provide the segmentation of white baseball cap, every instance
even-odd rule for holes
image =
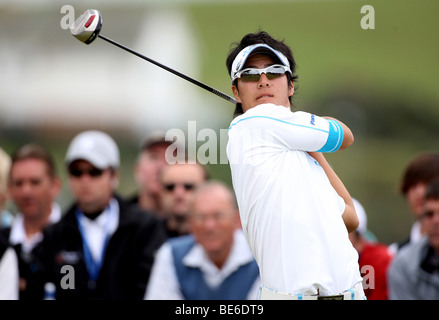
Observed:
[[[364,234],[367,232],[367,218],[365,210],[361,203],[356,199],[354,198],[352,198],[354,204],[355,210],[357,214],[359,220],[359,224],[357,230],[359,233]]]
[[[119,168],[120,160],[119,150],[115,141],[107,134],[100,131],[91,130],[89,131],[85,131],[74,137],[69,146],[66,155],[65,161],[67,166],[76,160],[85,160],[89,162],[98,169],[105,169],[110,167],[115,168]]]
[[[233,61],[230,75],[233,82],[236,78],[236,74],[243,69],[246,61],[251,55],[258,53],[268,53],[269,55],[273,55],[278,58],[281,64],[290,68],[290,64],[288,60],[285,55],[278,51],[272,48],[266,44],[258,43],[259,44],[254,44],[247,47],[240,51]]]

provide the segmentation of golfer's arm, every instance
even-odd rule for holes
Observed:
[[[348,147],[354,142],[354,137],[352,132],[349,128],[349,127],[339,120],[334,118],[325,116],[324,118],[329,120],[333,120],[338,122],[342,128],[343,132],[343,141],[339,149],[340,150],[346,149]]]
[[[359,222],[352,199],[348,191],[341,180],[334,171],[329,164],[321,152],[308,152],[310,156],[311,156],[321,165],[325,172],[331,184],[336,191],[340,197],[342,197],[346,205],[345,210],[342,216],[344,222],[349,233],[357,229]]]

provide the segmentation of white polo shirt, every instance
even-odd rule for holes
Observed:
[[[30,236],[31,237],[27,236],[26,231],[24,225],[24,217],[22,213],[17,213],[17,214],[13,221],[12,221],[10,234],[9,238],[9,242],[13,245],[21,244],[21,251],[26,254],[29,254],[38,243],[42,241],[43,237],[42,230]],[[51,206],[52,209],[48,219],[49,224],[53,224],[57,222],[61,219],[62,214],[60,205],[54,201]]]
[[[326,119],[304,112],[292,112],[287,107],[270,104],[262,104],[235,118],[229,127],[227,153],[231,169],[232,181],[240,211],[242,226],[251,249],[260,268],[262,283],[268,288],[286,293],[310,295],[316,294],[325,295],[337,294],[349,289],[362,280],[359,270],[357,253],[351,244],[342,217],[345,207],[345,203],[332,187],[323,169],[306,151],[334,152],[339,148],[343,139],[342,127],[335,121]]]

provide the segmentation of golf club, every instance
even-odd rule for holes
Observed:
[[[209,86],[185,75],[145,56],[119,43],[100,34],[102,26],[102,17],[99,11],[94,9],[88,9],[70,26],[70,30],[73,36],[77,38],[80,41],[88,45],[94,41],[98,37],[118,47],[135,55],[184,79],[228,101],[236,105],[236,100],[233,98]]]

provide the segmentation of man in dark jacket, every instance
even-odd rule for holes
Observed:
[[[86,131],[77,135],[70,143],[65,160],[69,175],[69,184],[76,201],[67,211],[59,223],[52,225],[44,230],[44,239],[34,250],[38,268],[35,274],[41,285],[39,289],[42,297],[44,283],[55,283],[56,291],[55,298],[59,300],[64,299],[84,299],[88,300],[99,299],[142,299],[145,290],[156,251],[166,238],[165,231],[153,213],[144,211],[137,206],[129,204],[114,193],[118,185],[119,150],[113,139],[105,133],[98,131]]]

